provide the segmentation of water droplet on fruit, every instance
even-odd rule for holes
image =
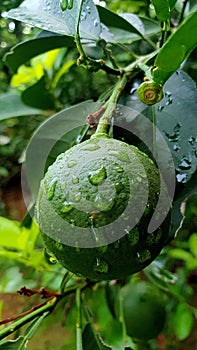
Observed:
[[[121,173],[125,170],[121,167],[118,167],[117,170],[118,173]]]
[[[54,178],[50,183],[49,185],[45,184],[46,188],[46,193],[48,200],[50,200],[54,197],[55,191],[55,190],[57,183],[58,179],[56,178]]]
[[[82,151],[86,150],[89,151],[94,151],[100,149],[100,146],[97,144],[89,144],[87,145],[86,145],[82,147],[81,148]]]
[[[78,184],[79,182],[79,178],[75,176],[73,176],[72,179],[72,183],[74,184]]]
[[[109,268],[108,264],[105,260],[100,258],[96,258],[96,261],[94,265],[93,266],[94,271],[100,273],[107,273]]]
[[[46,261],[50,264],[56,264],[57,262],[57,260],[53,255],[49,254],[49,253],[45,247],[44,250],[44,254]]]
[[[67,213],[71,211],[74,207],[73,208],[73,203],[65,201],[63,204],[62,208],[61,209],[62,214],[63,213]]]
[[[70,168],[74,167],[77,163],[74,159],[73,161],[71,161],[67,163],[67,167]]]
[[[118,159],[125,162],[129,163],[130,161],[130,160],[126,152],[120,152],[122,153],[119,152],[117,156]]]
[[[74,197],[74,202],[79,202],[81,200],[82,196],[82,195],[79,191]]]
[[[137,261],[142,263],[150,259],[151,258],[151,254],[149,250],[147,249],[143,249],[145,250],[140,250],[137,254]]]
[[[136,245],[139,241],[140,236],[139,231],[137,227],[134,228],[130,231],[126,229],[125,230],[125,231],[127,235],[127,239],[129,242],[131,246],[132,246]]]
[[[154,244],[158,243],[162,237],[162,230],[160,229],[155,233],[149,233],[147,237],[147,244],[151,245]]]
[[[64,182],[62,183],[61,184],[61,190],[64,190],[66,187],[66,183]]]
[[[124,188],[124,185],[120,182],[115,184],[116,193],[118,194],[122,192]]]
[[[107,178],[106,169],[107,168],[103,167],[95,171],[90,172],[88,176],[88,178],[89,182],[93,185],[97,185],[101,184],[103,180]]]

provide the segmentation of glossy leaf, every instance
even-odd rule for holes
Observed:
[[[34,134],[33,138],[31,139],[26,151],[26,161],[24,164],[25,175],[34,200],[36,199],[40,182],[43,177],[47,167],[55,158],[58,154],[63,152],[81,140],[80,130],[83,130],[87,115],[92,112],[97,104],[87,101],[63,110],[41,124]]]
[[[133,25],[128,21],[122,17],[101,6],[98,5],[97,7],[99,14],[101,22],[107,26],[108,27],[112,27],[124,30],[130,32],[134,33],[142,37],[143,37],[142,33]]]
[[[95,331],[93,328],[91,323],[87,323],[83,331],[82,337],[83,343],[83,350],[90,350],[94,349],[95,350],[112,350],[112,348],[103,343],[103,342],[100,337]]]
[[[157,17],[161,22],[164,21],[168,20],[170,17],[170,12],[169,1],[167,0],[151,0],[151,2],[153,5],[154,6]]]
[[[22,94],[22,100],[25,104],[35,108],[39,108],[45,110],[53,110],[55,107],[55,102],[53,94],[48,90],[47,85],[47,80],[46,76],[43,76],[40,80],[33,85],[27,88]]]
[[[175,334],[179,340],[183,340],[187,338],[189,335],[192,329],[194,322],[193,314],[187,304],[183,303],[180,303],[177,307],[175,312],[173,315],[173,320],[172,318],[173,323],[173,327],[175,332]]]
[[[186,59],[191,52],[197,45],[197,11],[189,16],[178,28],[175,33],[171,35],[164,45],[160,50],[155,60],[154,65],[155,67],[152,72],[153,78],[156,83],[160,84],[164,84],[175,71],[180,68],[181,63]]]
[[[169,1],[169,5],[171,10],[174,8],[177,1],[178,0],[167,0]]]
[[[80,21],[79,33],[81,38],[87,40],[93,40],[97,41],[99,38],[101,30],[99,14],[96,6],[93,1],[94,0],[85,0],[87,1],[82,1],[82,5]]]
[[[174,236],[176,232],[180,229],[180,225],[181,225],[183,218],[183,216],[181,212],[181,206],[182,202],[185,202],[189,197],[190,196],[196,193],[197,193],[197,173],[194,173],[194,174],[191,179],[186,185],[174,202],[173,204],[172,211],[172,222],[171,233],[172,237]]]
[[[74,47],[75,45],[73,38],[69,36],[55,35],[52,33],[48,32],[47,35],[48,36],[36,38],[32,40],[26,41],[15,46],[6,54],[5,59],[6,64],[10,67],[15,74],[19,66],[25,63],[32,58],[43,53],[53,49],[64,47]]]
[[[100,32],[99,22],[99,18],[97,10],[92,0],[87,0],[85,3],[80,0],[75,0],[71,9],[68,8],[64,11],[61,10],[59,0],[36,0],[33,2],[30,0],[25,0],[17,9],[13,9],[8,12],[8,17],[24,22],[35,27],[37,27],[60,34],[67,35],[75,36],[78,30],[78,25],[80,14],[81,12],[81,19],[80,33],[83,38],[88,39],[98,39]]]
[[[33,26],[37,27],[57,33],[67,35],[75,35],[77,31],[77,26],[80,9],[81,4],[81,0],[75,0],[73,8],[70,10],[62,11],[60,8],[59,0],[54,1],[52,0],[36,0],[33,2],[30,0],[26,0],[16,9],[10,10],[8,13],[8,17],[21,21]]]
[[[8,118],[25,116],[42,114],[43,113],[40,109],[36,108],[33,108],[26,105],[22,102],[20,94],[6,93],[5,94],[1,94],[0,99],[0,120],[8,119]]]
[[[185,72],[181,71],[174,74],[166,83],[164,87],[165,97],[156,107],[157,126],[164,136],[165,137],[172,154],[177,173],[177,182],[188,182],[192,175],[196,171],[197,161],[196,155],[197,147],[197,141],[194,128],[197,122],[197,117],[196,113],[197,107],[197,91],[196,84]]]

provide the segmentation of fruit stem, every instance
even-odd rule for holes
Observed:
[[[81,290],[78,288],[77,287],[76,294],[76,301],[77,313],[76,330],[76,343],[77,347],[76,350],[81,350],[83,349],[82,340],[82,333],[81,316]]]
[[[118,100],[128,80],[128,76],[127,74],[123,74],[118,81],[115,86],[111,96],[104,106],[105,107],[105,111],[99,122],[98,126],[97,127],[96,134],[105,133],[103,134],[108,134],[110,123],[111,125],[111,119]]]

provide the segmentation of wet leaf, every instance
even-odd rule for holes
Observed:
[[[167,142],[172,154],[176,170],[177,170],[177,181],[185,183],[189,181],[192,175],[196,171],[197,163],[197,140],[194,126],[197,124],[197,117],[196,113],[197,107],[197,90],[196,85],[192,79],[183,71],[179,71],[172,76],[167,82],[164,87],[165,97],[156,107],[157,126],[166,139]]]
[[[22,100],[25,104],[35,108],[39,108],[43,110],[51,110],[55,109],[55,105],[54,96],[49,90],[47,87],[47,80],[46,76],[42,76],[40,80],[33,85],[27,88],[22,94]]]
[[[23,168],[26,179],[33,197],[32,198],[33,202],[36,199],[41,179],[43,178],[46,169],[55,159],[57,155],[65,151],[75,144],[80,142],[82,136],[80,132],[81,129],[83,135],[84,126],[87,115],[92,112],[97,104],[87,101],[68,108],[63,110],[52,117],[47,119],[36,131],[27,148],[26,153],[26,161]]]
[[[6,64],[11,68],[15,74],[19,66],[25,63],[32,58],[43,53],[53,49],[64,47],[74,47],[75,45],[73,38],[69,36],[56,35],[49,32],[45,32],[46,37],[39,37],[32,40],[26,41],[16,45],[6,54],[5,59]]]
[[[0,120],[8,119],[8,118],[25,116],[42,114],[43,113],[40,109],[36,108],[33,108],[26,105],[22,102],[21,97],[19,94],[7,93],[0,95]]]
[[[164,84],[175,71],[180,68],[181,63],[186,59],[192,50],[196,47],[197,43],[197,28],[196,24],[197,20],[197,11],[191,14],[178,28],[169,38],[160,50],[155,60],[154,64],[155,68],[152,73],[154,81],[159,84]]]
[[[45,30],[60,34],[67,35],[75,36],[78,31],[78,25],[79,19],[81,22],[80,31],[80,35],[85,39],[92,39],[97,40],[100,33],[100,29],[99,25],[100,23],[98,13],[93,1],[91,0],[86,0],[84,3],[80,0],[74,0],[72,8],[68,8],[63,11],[61,9],[59,0],[36,0],[33,2],[30,0],[25,0],[17,9],[13,9],[8,12],[8,17],[24,22],[35,27],[41,28]],[[98,25],[95,24],[97,20]]]

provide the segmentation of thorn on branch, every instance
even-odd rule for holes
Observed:
[[[100,118],[102,114],[105,110],[105,108],[103,105],[99,110],[93,113],[89,114],[88,115],[86,119],[86,124],[90,124],[88,125],[92,128],[97,125]]]

